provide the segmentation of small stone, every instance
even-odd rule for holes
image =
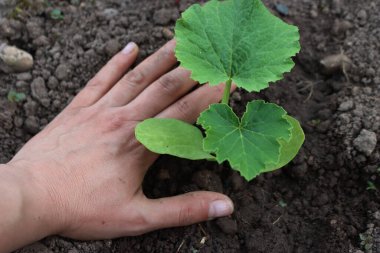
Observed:
[[[357,15],[358,19],[359,19],[359,23],[360,25],[364,25],[367,21],[368,16],[366,11],[363,9],[359,11]]]
[[[195,172],[191,180],[201,188],[206,190],[219,192],[223,192],[223,186],[220,177],[215,173],[211,171],[207,170],[202,170]]]
[[[32,80],[32,76],[31,73],[27,72],[23,73],[21,73],[16,75],[17,80],[20,81],[28,81]]]
[[[14,125],[16,128],[20,128],[23,124],[24,122],[22,117],[16,116],[14,119]]]
[[[168,28],[163,28],[162,31],[163,34],[166,39],[173,39],[174,35],[174,33]]]
[[[59,83],[59,82],[54,76],[50,76],[48,80],[48,81],[47,85],[50,90],[53,90],[57,88]]]
[[[38,108],[38,104],[35,101],[31,100],[29,101],[28,102],[24,104],[24,110],[26,115],[28,116],[32,116],[36,114]]]
[[[361,152],[368,156],[370,156],[375,149],[376,147],[377,141],[377,137],[375,132],[369,131],[365,129],[362,129],[359,135],[355,140],[354,138],[353,144],[356,149]]]
[[[222,218],[219,218],[216,222],[217,225],[224,233],[232,235],[236,234],[238,230],[237,222],[234,220],[230,218],[226,217]]]
[[[25,120],[24,125],[26,131],[31,134],[35,134],[39,132],[40,124],[39,126],[38,118],[34,116],[30,116]]]
[[[353,28],[353,24],[346,20],[335,20],[333,27],[333,33],[336,35],[343,34],[350,29]]]
[[[59,80],[68,80],[70,76],[71,72],[71,71],[67,65],[65,64],[60,64],[57,68],[55,72],[55,77]]]
[[[104,49],[106,53],[108,56],[112,56],[116,54],[121,48],[121,46],[117,39],[111,39],[113,40],[109,40],[105,45]]]
[[[46,88],[44,79],[41,77],[37,77],[39,78],[34,79],[31,85],[32,96],[36,99],[41,102],[41,100],[48,97],[48,93],[47,88]]]
[[[17,72],[24,72],[28,71],[32,69],[34,63],[33,58],[30,54],[16,47],[10,46],[3,44],[1,45],[0,46],[0,69],[8,73]],[[3,65],[2,63],[4,63],[4,67]]]
[[[231,95],[231,99],[236,102],[239,102],[243,99],[242,98],[239,92],[235,92]]]
[[[350,110],[354,108],[354,104],[353,100],[348,100],[340,104],[339,108],[337,109],[340,111],[345,112]]]
[[[171,21],[172,17],[172,13],[170,9],[163,8],[165,9],[156,10],[153,16],[153,22],[154,20],[155,24],[162,25],[166,25]]]
[[[247,183],[243,177],[236,172],[234,172],[231,177],[231,184],[234,191],[239,191],[244,189]]]
[[[104,9],[102,13],[102,16],[108,20],[110,20],[114,18],[119,15],[119,11],[117,9],[111,8],[106,8],[108,9]]]
[[[318,12],[317,11],[313,9],[313,10],[310,11],[310,15],[313,19],[314,18],[318,17]]]
[[[29,36],[33,39],[35,39],[42,35],[43,35],[44,31],[37,23],[30,21],[28,22],[27,22],[26,26]]]
[[[46,36],[42,35],[40,36],[34,40],[33,39],[33,44],[36,46],[40,47],[47,46],[49,44],[49,40]]]
[[[374,216],[375,219],[380,220],[380,211],[376,211],[373,216]]]

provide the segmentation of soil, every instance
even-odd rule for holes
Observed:
[[[259,95],[238,91],[232,97],[234,110],[241,113],[247,101],[260,98],[280,104],[301,121],[306,134],[306,141],[298,157],[283,170],[262,175],[248,183],[226,164],[220,165],[204,161],[192,162],[166,156],[161,157],[148,173],[144,185],[145,193],[151,198],[175,195],[194,190],[203,189],[223,192],[232,198],[236,207],[235,213],[230,217],[182,228],[161,230],[143,236],[93,242],[78,242],[58,237],[51,237],[16,252],[68,252],[72,253],[105,252],[287,252],[380,252],[380,196],[376,186],[380,186],[380,144],[380,107],[380,3],[376,0],[316,0],[281,0],[289,8],[289,12],[283,19],[300,27],[302,51],[295,59],[296,67],[286,78]],[[110,57],[129,41],[134,41],[142,47],[140,61],[164,44],[170,37],[166,29],[173,29],[174,23],[184,9],[195,1],[186,0],[94,1],[54,1],[47,6],[36,1],[32,6],[22,5],[22,11],[0,21],[0,41],[20,47],[34,56],[35,64],[32,71],[20,74],[0,74],[0,162],[6,163],[23,144],[55,117]],[[351,59],[341,64],[344,68],[325,69],[320,62],[324,57],[342,54]],[[19,103],[8,102],[6,95],[12,89],[25,93],[28,99]],[[49,14],[55,7],[63,11],[64,20],[52,20]],[[269,0],[265,4],[275,12],[277,1]]]

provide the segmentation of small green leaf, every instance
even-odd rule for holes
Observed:
[[[279,162],[276,164],[269,164],[265,170],[265,172],[268,172],[276,170],[283,167],[293,160],[294,158],[298,153],[305,139],[304,133],[300,124],[297,120],[292,117],[288,115],[284,117],[286,118],[286,119],[292,126],[292,136],[290,140],[290,141],[281,140],[279,141],[281,145],[280,156]]]
[[[136,126],[135,133],[137,140],[141,143],[148,149],[153,152],[160,154],[167,154],[192,160],[209,159],[214,159],[214,157],[203,150],[202,142],[203,140],[202,132],[196,127],[187,123],[173,119],[159,119],[155,118],[153,119],[148,119],[140,123]]]
[[[8,100],[8,101],[12,102],[16,102],[16,103],[24,101],[26,98],[26,97],[25,93],[19,92],[13,91],[15,90],[10,90],[7,96]]]
[[[285,119],[286,111],[277,105],[258,100],[248,103],[246,110],[241,121],[227,104],[212,104],[209,109],[203,112],[198,119],[198,123],[206,130],[206,137],[204,140],[204,150],[208,152],[216,154],[216,160],[220,163],[225,161],[229,161],[231,167],[239,171],[247,180],[251,180],[265,170],[268,164],[278,164],[280,156],[280,139],[287,141],[291,140],[291,133],[292,125]]]
[[[377,187],[375,185],[372,181],[367,181],[368,187],[365,189],[370,190],[377,191]]]
[[[287,207],[287,203],[283,200],[281,199],[279,202],[280,207],[284,208]]]
[[[54,9],[50,12],[50,16],[51,18],[56,20],[60,19],[64,19],[64,16],[61,10],[57,8],[55,9]]]
[[[287,24],[272,14],[260,0],[228,0],[224,1],[212,0],[202,6],[198,4],[192,6],[182,14],[182,18],[177,21],[175,29],[175,37],[177,42],[176,51],[176,56],[184,68],[192,71],[192,78],[201,83],[209,82],[210,85],[217,85],[230,79],[238,86],[250,91],[259,91],[267,87],[269,82],[273,82],[283,78],[283,73],[288,72],[293,68],[294,64],[291,57],[300,51],[298,27]]]

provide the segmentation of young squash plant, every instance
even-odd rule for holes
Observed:
[[[304,134],[298,121],[292,117],[280,106],[260,100],[249,102],[241,119],[236,115],[228,104],[232,83],[250,92],[258,92],[268,87],[268,83],[282,79],[285,72],[289,72],[295,65],[291,58],[297,54],[300,49],[298,28],[287,24],[272,14],[260,0],[211,0],[202,6],[198,4],[193,5],[184,12],[175,27],[176,56],[182,67],[191,71],[191,78],[201,83],[213,86],[226,83],[222,103],[212,105],[200,115],[196,123],[205,129],[205,137],[197,127],[174,119],[148,119],[138,124],[135,130],[136,138],[147,148],[155,153],[172,155],[193,160],[203,159],[212,160],[222,163],[226,161],[246,179],[251,180],[260,174],[278,169],[289,163],[297,154],[304,141]]]

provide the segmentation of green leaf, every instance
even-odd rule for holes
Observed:
[[[25,93],[19,92],[13,91],[15,90],[10,90],[7,95],[8,101],[12,102],[16,102],[16,103],[24,101],[26,98],[26,97]]]
[[[64,19],[64,16],[61,10],[57,8],[55,9],[54,9],[50,12],[50,16],[51,18],[56,20],[60,19]]]
[[[265,170],[264,172],[268,172],[276,170],[281,168],[288,164],[288,163],[294,159],[294,158],[298,153],[305,139],[304,133],[300,124],[297,120],[292,117],[288,115],[284,117],[286,118],[286,119],[292,126],[292,132],[290,141],[281,140],[279,141],[281,145],[280,156],[279,162],[276,164],[269,164]]]
[[[300,51],[298,27],[286,24],[282,20],[271,14],[260,0],[229,0],[223,1],[211,0],[203,6],[195,4],[182,14],[182,18],[177,21],[175,29],[175,37],[177,42],[176,51],[176,56],[184,68],[192,71],[192,78],[201,83],[209,82],[210,85],[217,85],[230,79],[238,86],[250,91],[259,91],[267,87],[269,82],[273,82],[283,78],[283,73],[288,72],[293,68],[294,64],[291,57]]]
[[[173,119],[158,119],[148,119],[138,124],[135,129],[135,134],[138,141],[151,151],[160,154],[167,154],[192,160],[209,159],[214,159],[214,157],[204,151],[202,146],[203,138],[202,132],[197,127],[181,121]]]
[[[277,105],[258,100],[248,103],[246,110],[241,121],[227,104],[212,104],[209,109],[203,112],[198,119],[198,123],[206,130],[206,137],[203,144],[205,152],[216,153],[216,160],[220,163],[227,161],[230,163],[231,167],[239,171],[247,180],[251,180],[265,170],[268,164],[276,164],[279,162],[281,145],[279,144],[280,138],[288,142],[291,138],[291,124],[285,119],[286,111]]]

